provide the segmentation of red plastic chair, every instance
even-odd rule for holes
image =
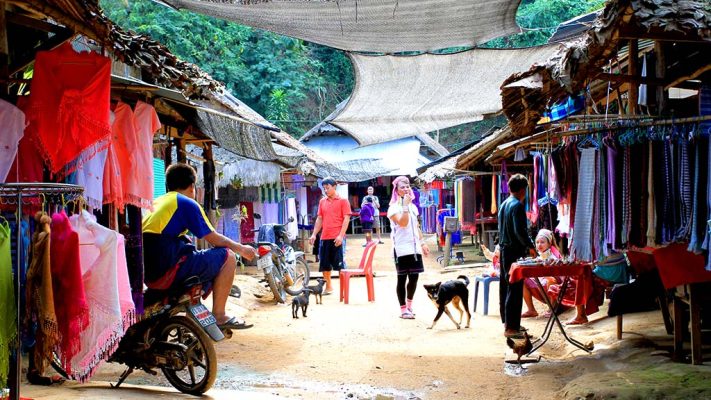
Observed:
[[[371,241],[364,249],[360,264],[358,269],[345,269],[341,270],[339,275],[340,289],[340,300],[347,304],[349,303],[349,289],[350,277],[355,276],[365,276],[366,280],[368,295],[368,301],[373,302],[374,300],[374,293],[373,276],[372,263],[375,251],[377,245],[377,241]]]

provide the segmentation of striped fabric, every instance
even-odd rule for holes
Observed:
[[[691,178],[689,168],[689,145],[687,139],[682,139],[677,142],[678,154],[678,175],[679,194],[677,204],[677,210],[679,217],[679,225],[675,237],[675,241],[688,241],[690,233],[691,225],[692,199],[692,193]]]
[[[623,246],[629,243],[632,226],[631,188],[630,163],[630,148],[625,146],[623,154],[622,194],[622,221],[621,242]]]
[[[153,186],[154,199],[163,195],[166,193],[165,170],[165,164],[164,160],[157,158],[153,158],[153,175],[154,179]]]
[[[700,116],[706,116],[711,115],[711,86],[705,85],[700,90],[699,96],[700,98]],[[711,135],[711,121],[705,121],[700,124],[700,130],[702,134],[706,136]]]
[[[589,147],[581,151],[579,167],[580,172],[579,177],[576,204],[576,210],[572,242],[571,247],[571,254],[577,259],[583,261],[592,261],[592,224],[594,217],[595,189],[596,159],[597,150]]]

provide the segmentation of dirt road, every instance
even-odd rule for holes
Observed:
[[[421,276],[414,302],[415,320],[400,320],[395,290],[395,277],[390,242],[377,248],[375,262],[375,303],[368,303],[363,278],[352,279],[350,305],[340,303],[337,293],[324,297],[323,305],[316,305],[312,297],[307,318],[292,319],[290,305],[276,305],[251,268],[235,277],[235,283],[243,290],[241,299],[230,299],[229,312],[244,317],[255,324],[254,328],[237,332],[232,339],[217,344],[220,372],[214,389],[208,393],[212,398],[397,399],[497,399],[605,398],[613,393],[619,398],[649,393],[635,398],[711,398],[711,369],[708,365],[697,367],[671,363],[664,346],[671,346],[671,341],[664,330],[659,312],[636,314],[625,318],[623,341],[615,340],[615,319],[605,317],[606,307],[586,326],[569,327],[568,332],[583,343],[594,341],[596,349],[590,355],[567,343],[557,330],[538,352],[543,360],[524,369],[503,362],[515,358],[506,345],[498,312],[498,285],[492,284],[488,317],[481,314],[481,298],[478,312],[474,314],[471,328],[458,330],[445,315],[433,330],[427,329],[436,313],[420,284],[452,279],[463,273],[471,278],[484,272],[484,267],[444,273],[435,261],[436,254],[426,260],[426,273]],[[120,366],[104,365],[94,378],[93,387],[66,383],[62,389],[23,386],[23,395],[40,399],[72,397],[77,398],[176,398],[183,397],[171,388],[130,388],[108,391],[106,381],[115,381],[121,370]],[[168,386],[164,379],[137,372],[126,381],[132,385]],[[362,238],[349,238],[347,261],[350,266],[357,266],[362,250]],[[535,334],[542,332],[546,319],[540,318],[524,320],[524,325]],[[484,261],[475,257],[473,247],[467,247],[466,263]],[[473,278],[469,293],[474,294]],[[544,311],[544,304],[538,304],[539,311]],[[563,321],[571,316],[564,313]]]

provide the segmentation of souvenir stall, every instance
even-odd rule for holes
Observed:
[[[157,42],[125,32],[106,19],[96,3],[78,3],[68,14],[53,0],[41,4],[18,2],[0,7],[0,35],[16,38],[9,45],[0,39],[0,59],[10,59],[11,70],[0,70],[0,228],[0,273],[5,317],[0,327],[0,387],[10,389],[10,398],[19,399],[22,352],[29,352],[28,382],[50,386],[56,379],[43,375],[54,350],[60,366],[81,383],[90,379],[97,367],[111,355],[129,326],[143,313],[143,268],[141,214],[164,189],[163,168],[175,161],[201,163],[204,186],[201,197],[207,211],[214,210],[214,164],[212,155],[213,133],[200,115],[218,104],[234,104],[238,101],[221,90],[221,85],[194,66],[178,60]],[[272,143],[265,128],[253,129],[252,143]],[[200,95],[215,102],[197,105],[182,94]],[[202,157],[185,148],[190,142],[202,149]],[[239,119],[240,123],[258,119],[250,114]],[[171,88],[145,82],[141,78],[163,83]],[[220,118],[237,121],[237,117],[220,114]],[[65,25],[89,35],[79,36]],[[225,147],[240,150],[225,139]],[[167,70],[155,65],[174,65]]]
[[[573,45],[564,49],[543,66],[534,66],[527,72],[511,76],[502,87],[503,108],[514,134],[522,138],[497,147],[485,162],[490,164],[509,159],[518,151],[533,152],[533,184],[529,196],[531,207],[530,214],[538,223],[547,224],[556,218],[545,213],[557,202],[557,231],[570,239],[561,245],[575,263],[591,263],[593,284],[583,297],[561,291],[563,304],[579,306],[576,321],[597,310],[603,299],[603,288],[620,279],[596,263],[617,252],[627,252],[629,259],[637,263],[640,254],[647,254],[663,288],[674,289],[675,315],[679,317],[688,303],[692,322],[692,358],[694,363],[701,363],[699,315],[707,312],[698,295],[711,280],[708,251],[709,188],[708,171],[709,102],[711,15],[696,3],[678,3],[670,13],[657,13],[659,5],[649,0],[630,2],[620,0],[609,2],[592,28]],[[676,350],[674,356],[678,358],[684,329],[679,318],[675,331]],[[676,33],[659,29],[670,24],[678,26]],[[671,326],[665,313],[665,324],[671,334]],[[666,310],[666,292],[662,308]]]

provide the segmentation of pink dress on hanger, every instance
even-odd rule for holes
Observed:
[[[129,174],[130,178],[125,189],[125,202],[141,208],[152,209],[153,191],[153,138],[155,133],[161,126],[157,113],[152,106],[142,101],[138,101],[133,112],[135,129],[133,135],[126,138],[127,149],[132,156],[133,161]]]
[[[134,115],[129,105],[119,101],[114,112],[115,117],[112,127],[112,132],[110,145],[108,151],[104,172],[103,187],[103,204],[114,204],[119,210],[123,210],[125,203],[127,186],[130,179],[130,172],[133,167],[134,163],[132,154],[128,151],[127,140],[136,136],[136,131]]]

